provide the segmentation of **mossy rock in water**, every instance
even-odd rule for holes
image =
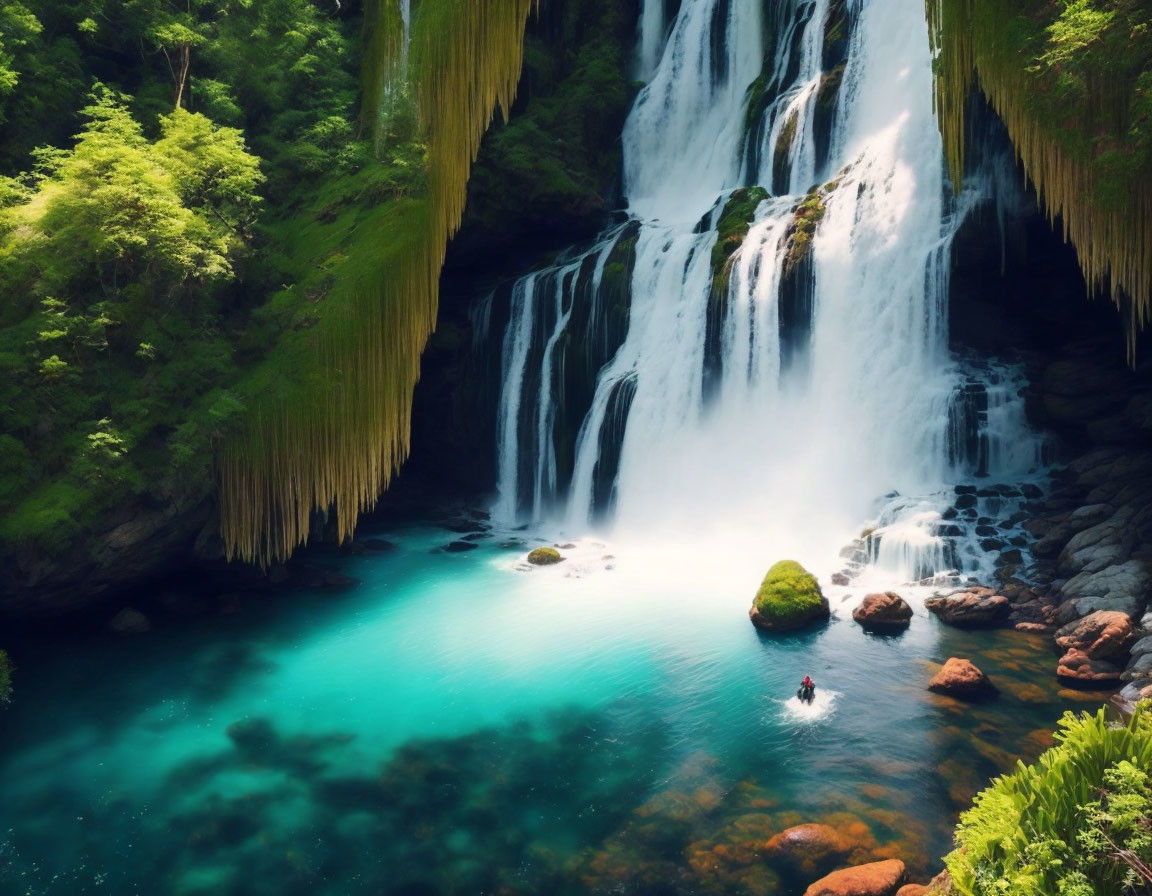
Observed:
[[[541,547],[530,552],[527,558],[528,563],[538,566],[544,566],[553,565],[562,562],[564,559],[557,549],[550,547]]]
[[[822,593],[816,579],[797,562],[787,560],[776,563],[768,572],[757,594],[749,614],[752,622],[759,629],[770,631],[781,631],[800,628],[819,621],[827,620],[830,615],[829,603]]]

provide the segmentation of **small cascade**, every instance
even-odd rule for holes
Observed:
[[[1037,473],[1046,461],[1045,446],[1024,423],[1022,375],[1013,367],[953,357],[946,345],[950,244],[970,209],[987,197],[978,172],[957,200],[944,179],[940,138],[932,110],[932,75],[926,23],[917,0],[874,0],[867,4],[814,0],[684,0],[671,21],[664,0],[645,0],[641,18],[637,68],[650,74],[624,130],[628,220],[546,269],[529,274],[479,312],[483,323],[504,317],[491,304],[506,301],[499,428],[498,523],[559,526],[573,538],[593,528],[610,528],[614,540],[716,541],[718,550],[762,557],[794,556],[831,574],[841,547],[870,519],[868,536],[853,543],[845,576],[873,568],[892,581],[919,581],[981,566],[979,520],[952,519],[954,486],[978,479],[1009,482]]]

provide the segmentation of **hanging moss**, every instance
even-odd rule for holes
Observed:
[[[523,32],[534,0],[423,0],[412,23],[410,74],[427,133],[427,196],[386,202],[379,210],[358,220],[348,238],[357,253],[334,251],[331,287],[324,296],[324,311],[288,341],[252,388],[254,395],[246,428],[223,443],[219,458],[222,533],[228,557],[263,564],[285,558],[308,537],[313,512],[335,511],[338,537],[350,537],[359,514],[373,506],[409,452],[411,405],[421,354],[436,321],[440,270],[448,240],[460,223],[470,168],[495,105],[507,116],[521,68]],[[385,36],[368,35],[365,45],[381,49],[367,53],[365,110],[376,108],[369,92],[394,47],[395,2],[383,0],[369,7],[377,18],[365,27],[383,29]]]
[[[1152,25],[1152,12],[1146,5],[1114,0],[1060,4],[1034,0],[926,0],[937,67],[936,105],[952,180],[958,190],[965,172],[966,102],[974,85],[981,87],[1004,122],[1027,175],[1034,184],[1053,225],[1059,220],[1065,238],[1073,243],[1091,290],[1107,290],[1128,318],[1130,355],[1152,305],[1152,94],[1152,46],[1146,37]]]

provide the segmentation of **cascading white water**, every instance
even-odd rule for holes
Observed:
[[[948,351],[946,308],[951,241],[976,193],[952,201],[945,179],[940,138],[932,109],[932,77],[928,35],[921,0],[880,0],[849,4],[852,26],[838,103],[821,147],[815,121],[823,87],[829,0],[787,0],[766,13],[762,0],[685,0],[669,33],[663,20],[664,0],[647,0],[642,14],[639,69],[653,71],[624,129],[625,183],[634,224],[627,331],[597,368],[568,465],[557,467],[557,409],[577,406],[556,370],[557,355],[585,336],[571,325],[571,302],[587,294],[598,308],[606,266],[627,234],[618,229],[583,255],[516,283],[504,351],[497,519],[507,522],[558,520],[573,534],[593,526],[610,496],[614,538],[710,544],[731,557],[753,552],[756,564],[787,554],[828,572],[840,547],[872,519],[885,535],[870,560],[898,579],[930,576],[956,561],[938,534],[941,509],[926,497],[973,473],[1015,476],[1037,466],[1037,442],[1024,423],[1019,397],[985,387],[983,406],[958,412],[968,375]],[[714,295],[713,247],[723,202],[735,187],[775,182],[788,191],[761,203],[742,246],[731,260],[725,294]],[[806,253],[795,250],[797,205],[821,182],[824,189],[807,197],[823,214]],[[749,87],[758,80],[767,91],[759,124],[747,132]],[[959,424],[977,428],[964,437],[985,446],[979,460],[957,448]],[[709,326],[721,326],[715,350],[706,345]],[[763,47],[765,31],[775,35],[775,47]]]

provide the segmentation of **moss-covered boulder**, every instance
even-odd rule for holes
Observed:
[[[759,589],[749,613],[750,619],[757,628],[768,631],[782,631],[800,628],[830,618],[829,602],[823,595],[816,579],[797,562],[786,560],[777,563],[769,570]]]
[[[548,566],[557,564],[565,560],[558,550],[552,547],[541,547],[530,552],[527,558],[528,563],[537,566]]]

